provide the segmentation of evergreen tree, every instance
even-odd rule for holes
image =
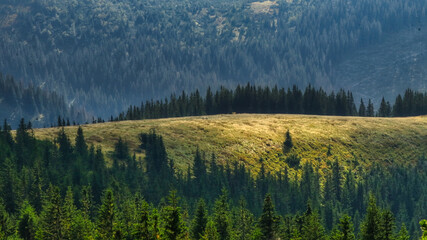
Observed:
[[[24,202],[21,208],[21,209],[17,224],[17,230],[19,237],[20,237],[25,240],[34,240],[36,236],[36,234],[38,223],[38,217],[36,212],[32,206],[27,202]]]
[[[228,195],[227,191],[223,188],[222,195],[215,202],[214,212],[214,216],[213,220],[215,224],[215,227],[221,240],[229,240],[230,238],[230,232],[231,228],[230,223],[230,218],[229,214],[230,214],[228,199]]]
[[[313,240],[324,240],[326,239],[324,227],[321,224],[318,214],[315,212],[307,211],[303,219],[303,223],[301,233],[302,239]]]
[[[216,228],[216,224],[211,220],[207,223],[206,227],[205,234],[204,234],[202,239],[205,240],[221,240],[220,235]]]
[[[205,184],[207,172],[206,167],[205,161],[200,152],[198,148],[197,147],[196,153],[194,158],[193,171],[194,179],[195,183],[195,187],[197,187],[197,195],[199,195],[203,193],[203,187]]]
[[[270,240],[275,239],[275,238],[277,234],[277,224],[278,220],[275,211],[273,203],[270,194],[267,194],[264,200],[263,211],[259,222],[259,226],[261,231],[261,237],[260,239],[266,240]]]
[[[395,239],[398,240],[409,240],[410,238],[410,236],[406,228],[405,224],[402,224],[401,228],[397,235]]]
[[[5,209],[4,205],[0,202],[0,239],[7,239],[7,238],[10,234],[11,236],[10,217],[8,213]]]
[[[55,240],[64,238],[64,231],[62,201],[59,191],[59,188],[51,185],[48,190],[46,198],[43,205],[43,211],[41,212],[40,223],[40,227],[36,234],[36,239],[43,240]]]
[[[191,233],[192,238],[197,240],[204,236],[207,222],[207,213],[205,203],[203,199],[200,199],[198,202],[195,214],[195,217],[192,224]]]
[[[367,115],[366,110],[367,112],[366,107],[364,103],[362,98],[359,106],[359,110],[358,113],[359,111],[359,116],[362,116],[363,117]]]
[[[366,215],[361,227],[361,234],[362,240],[379,240],[378,236],[380,232],[380,228],[381,218],[379,211],[376,204],[376,200],[374,196],[370,194]]]
[[[98,215],[98,221],[97,225],[98,233],[98,238],[103,240],[103,239],[107,240],[112,238],[113,237],[115,232],[116,218],[116,210],[115,201],[114,197],[113,192],[111,189],[107,189],[104,193],[101,206],[100,207]]]
[[[377,237],[378,239],[385,240],[390,240],[394,239],[394,230],[395,226],[394,223],[394,219],[393,215],[390,210],[384,210],[381,214],[380,219],[379,234]]]
[[[368,103],[367,110],[367,114],[365,114],[369,117],[374,117],[375,113],[374,110],[374,106],[372,102],[371,103],[371,99],[370,98]]]
[[[422,232],[422,240],[427,240],[427,220],[423,219],[424,220],[421,220],[419,224],[420,224]]]
[[[152,236],[150,222],[150,218],[149,220],[150,215],[149,211],[149,207],[148,203],[144,200],[142,200],[137,202],[137,219],[133,227],[133,234],[132,234],[134,239],[145,239],[149,240],[153,239]]]
[[[338,229],[334,230],[334,231],[332,234],[331,240],[355,240],[354,230],[353,225],[351,221],[351,219],[348,215],[344,215],[340,220],[339,224],[338,225]]]
[[[289,152],[292,148],[293,147],[293,143],[291,135],[289,130],[288,129],[285,136],[285,140],[283,144],[283,152],[285,153]]]
[[[181,213],[181,209],[178,205],[178,199],[176,195],[176,191],[171,191],[169,198],[169,205],[162,209],[163,227],[164,231],[163,232],[163,239],[170,240],[177,240],[186,238],[186,230],[187,232],[186,226],[182,219]]]
[[[77,131],[77,135],[75,139],[75,151],[79,156],[84,157],[86,156],[88,151],[88,147],[85,140],[83,132],[83,129],[79,126]]]

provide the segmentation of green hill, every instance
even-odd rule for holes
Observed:
[[[285,132],[289,129],[293,139],[294,147],[288,154],[297,154],[302,158],[301,162],[315,161],[318,166],[322,168],[327,166],[328,161],[337,158],[347,167],[359,165],[366,168],[376,162],[382,164],[408,164],[415,163],[419,156],[427,152],[427,117],[395,118],[371,118],[292,115],[236,114],[232,115],[221,115],[150,120],[114,122],[82,126],[88,142],[96,145],[100,145],[107,156],[111,156],[116,141],[121,137],[128,142],[131,152],[136,151],[137,156],[144,156],[138,149],[138,134],[154,129],[164,137],[164,141],[170,158],[174,159],[177,167],[185,170],[192,161],[193,155],[198,147],[208,155],[215,153],[220,163],[240,161],[256,172],[261,165],[259,159],[263,157],[266,168],[274,171],[282,168],[286,165],[282,150]],[[35,137],[42,139],[51,139],[57,136],[58,128],[35,129]],[[77,127],[66,127],[65,130],[73,142]],[[327,157],[328,145],[331,145],[331,155]]]

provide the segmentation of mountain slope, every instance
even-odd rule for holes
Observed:
[[[363,169],[377,163],[381,165],[398,164],[414,164],[422,154],[427,153],[427,117],[393,118],[330,117],[326,116],[284,115],[241,114],[219,115],[201,117],[192,117],[150,120],[115,122],[82,126],[88,142],[93,144],[102,146],[103,150],[111,155],[115,143],[120,136],[129,143],[131,151],[137,151],[137,156],[143,156],[138,149],[138,134],[148,131],[153,128],[162,135],[170,158],[174,159],[178,168],[185,170],[191,162],[197,147],[206,153],[208,160],[211,153],[215,153],[221,163],[238,161],[243,163],[256,172],[261,166],[259,159],[263,157],[266,168],[274,171],[282,169],[287,164],[281,151],[285,133],[289,129],[293,139],[294,147],[289,154],[298,154],[302,159],[301,163],[308,161],[313,162],[321,168],[327,167],[328,160],[332,160],[336,157],[347,167],[355,167],[359,166]],[[35,137],[45,139],[51,139],[57,136],[58,128],[35,129]],[[76,127],[66,127],[65,130],[73,141],[76,134]],[[329,143],[331,147],[332,156],[327,156]]]
[[[63,95],[68,102],[85,107],[88,111],[105,118],[118,113],[130,104],[138,103],[142,100],[165,97],[183,90],[191,91],[197,88],[203,92],[209,84],[213,89],[223,85],[229,87],[248,82],[259,85],[289,87],[294,84],[303,87],[309,84],[329,90],[336,90],[341,87],[359,93],[356,97],[364,96],[381,98],[382,94],[389,95],[380,89],[357,84],[367,78],[377,86],[387,85],[390,78],[381,71],[383,65],[389,66],[389,59],[380,55],[396,52],[405,52],[407,48],[398,42],[386,48],[374,45],[386,42],[390,33],[393,40],[405,35],[404,29],[425,32],[427,2],[422,0],[407,1],[367,0],[358,1],[314,0],[290,1],[286,0],[268,1],[237,0],[233,1],[182,1],[90,0],[86,1],[64,0],[36,0],[14,1],[8,0],[0,2],[0,52],[3,57],[0,61],[0,71],[13,75],[18,79],[39,85]],[[401,74],[387,90],[399,92],[409,87],[420,90],[425,79],[422,69],[423,64],[407,62],[391,66]],[[352,61],[352,57],[370,46],[375,46],[365,56],[376,56],[374,61]],[[424,38],[416,38],[409,45],[418,46]],[[356,69],[347,77],[347,65]],[[395,59],[400,62],[405,56],[399,55]],[[410,74],[415,71],[423,74]]]

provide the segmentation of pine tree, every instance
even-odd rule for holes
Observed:
[[[150,217],[149,211],[149,207],[148,203],[144,200],[142,200],[137,202],[137,219],[135,223],[134,223],[132,235],[134,239],[145,239],[149,240],[153,239],[152,236],[149,216]]]
[[[200,152],[198,148],[197,147],[196,153],[194,158],[193,171],[194,179],[195,183],[195,187],[197,187],[197,196],[201,195],[203,192],[203,187],[205,184],[207,172],[206,167],[205,161]]]
[[[340,221],[338,225],[338,231],[336,232],[334,237],[333,240],[353,240],[355,239],[354,230],[353,223],[352,225],[351,219],[348,215],[344,215],[340,220]]]
[[[203,199],[200,199],[197,204],[196,213],[195,212],[195,217],[192,224],[191,233],[192,238],[197,240],[201,238],[205,233],[205,230],[207,222],[207,212],[205,203]]]
[[[334,200],[341,201],[341,183],[342,179],[341,172],[341,168],[338,159],[336,158],[332,166],[332,187],[334,195]]]
[[[406,228],[405,224],[402,224],[401,228],[396,237],[396,240],[409,240],[410,238],[410,236]]]
[[[278,220],[276,215],[274,206],[270,194],[267,194],[264,200],[263,211],[259,222],[259,226],[262,234],[260,239],[266,240],[270,240],[275,239],[277,232],[277,222]]]
[[[374,112],[374,106],[372,102],[371,103],[371,99],[370,98],[368,103],[367,110],[367,116],[370,117],[374,117],[375,113]]]
[[[390,240],[394,239],[394,229],[395,227],[394,222],[394,218],[392,212],[389,210],[385,210],[381,213],[380,220],[379,230],[379,234],[377,237],[378,239],[385,240]]]
[[[115,214],[116,209],[114,197],[113,192],[111,189],[107,189],[104,193],[101,206],[98,215],[98,225],[97,223],[98,235],[99,239],[103,239],[107,240],[111,239],[114,235],[114,230],[116,223],[115,217],[116,213]]]
[[[38,223],[38,217],[36,212],[32,206],[27,202],[24,202],[21,208],[21,209],[17,224],[17,230],[18,234],[22,239],[27,240],[34,240],[36,236],[36,234]]]
[[[0,201],[0,239],[7,239],[7,237],[11,234],[10,217],[8,213],[5,209],[5,207]]]
[[[362,240],[378,240],[378,235],[380,231],[380,214],[376,204],[376,200],[374,196],[370,194],[366,215],[361,227],[361,234]]]
[[[233,225],[234,229],[233,233],[234,235],[233,239],[240,240],[245,240],[249,238],[254,228],[253,225],[254,221],[254,217],[252,213],[246,208],[246,202],[245,200],[242,196],[239,202],[239,206],[236,210],[234,214],[234,218]]]
[[[164,231],[163,232],[163,239],[168,240],[174,240],[185,239],[186,235],[186,231],[187,231],[185,223],[183,221],[181,214],[181,209],[178,205],[178,199],[176,195],[176,191],[171,191],[169,197],[169,205],[162,209],[163,227]]]
[[[83,132],[83,129],[79,126],[77,131],[77,135],[75,139],[75,151],[79,156],[84,157],[87,155],[88,151],[88,147],[85,140]]]
[[[427,220],[423,219],[424,220],[421,220],[419,224],[420,224],[422,232],[423,232],[422,236],[422,240],[427,240]]]
[[[215,224],[215,228],[217,229],[219,236],[221,240],[229,240],[230,238],[230,218],[229,214],[230,214],[228,199],[228,195],[227,191],[223,189],[222,194],[215,202],[214,212],[214,216],[213,220]]]
[[[46,198],[43,205],[43,211],[41,212],[40,223],[40,227],[36,234],[36,239],[43,240],[52,240],[63,239],[64,235],[63,222],[63,217],[62,200],[59,192],[59,188],[51,185],[48,190]]]
[[[366,107],[364,103],[362,98],[359,106],[359,110],[358,113],[359,111],[359,116],[362,116],[363,117],[367,115],[366,110],[367,112]]]
[[[321,223],[318,215],[317,212],[312,212],[307,211],[303,219],[303,224],[301,232],[302,238],[302,239],[311,240],[326,240],[325,231]]]
[[[205,233],[202,238],[204,240],[223,240],[220,237],[219,233],[216,228],[216,225],[211,219],[207,224]]]
[[[291,135],[289,130],[288,129],[285,136],[285,140],[283,144],[283,152],[285,153],[289,152],[292,148],[293,147],[293,143]]]

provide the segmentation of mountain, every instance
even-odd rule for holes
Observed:
[[[383,95],[389,100],[408,87],[418,90],[426,90],[423,64],[426,60],[424,41],[427,3],[421,0],[406,1],[366,0],[358,1],[314,0],[294,1],[290,0],[261,2],[244,0],[188,1],[86,0],[25,0],[21,1],[5,0],[0,3],[0,71],[14,75],[17,80],[40,86],[64,96],[66,103],[85,107],[88,111],[105,118],[124,110],[128,105],[152,98],[159,99],[184,90],[192,91],[197,88],[204,92],[208,85],[217,88],[221,85],[232,88],[239,83],[288,87],[294,84],[303,87],[309,84],[331,91],[343,88],[353,91],[356,99],[361,97],[374,99],[377,105]]]
[[[192,117],[101,123],[82,126],[88,143],[101,146],[107,158],[111,158],[119,137],[128,143],[130,153],[136,152],[136,157],[144,157],[139,148],[140,142],[138,137],[140,133],[146,133],[153,129],[163,137],[168,156],[175,161],[175,165],[184,172],[191,163],[197,148],[208,155],[215,153],[219,162],[223,164],[237,162],[242,163],[254,172],[259,171],[262,162],[270,172],[282,169],[288,164],[286,159],[293,155],[298,155],[301,159],[301,165],[305,162],[311,162],[321,168],[328,168],[327,164],[337,158],[344,167],[365,169],[377,164],[384,166],[399,164],[406,165],[414,165],[427,149],[427,128],[425,128],[427,117],[387,118],[339,117],[277,114],[232,114],[228,115],[216,115],[205,117]],[[35,138],[52,140],[58,136],[59,128],[34,129]],[[283,155],[282,148],[287,129],[291,134],[294,146],[290,153]],[[66,127],[65,131],[70,139],[75,139],[78,127]],[[328,156],[328,147],[332,153]]]
[[[16,82],[12,76],[3,76],[0,72],[0,119],[9,121],[13,128],[16,128],[21,118],[30,121],[34,127],[47,127],[57,123],[59,116],[66,120],[76,123],[83,123],[87,121],[90,116],[82,109],[71,107],[65,102],[64,98],[54,92],[48,91],[32,85],[26,85],[21,82]]]

